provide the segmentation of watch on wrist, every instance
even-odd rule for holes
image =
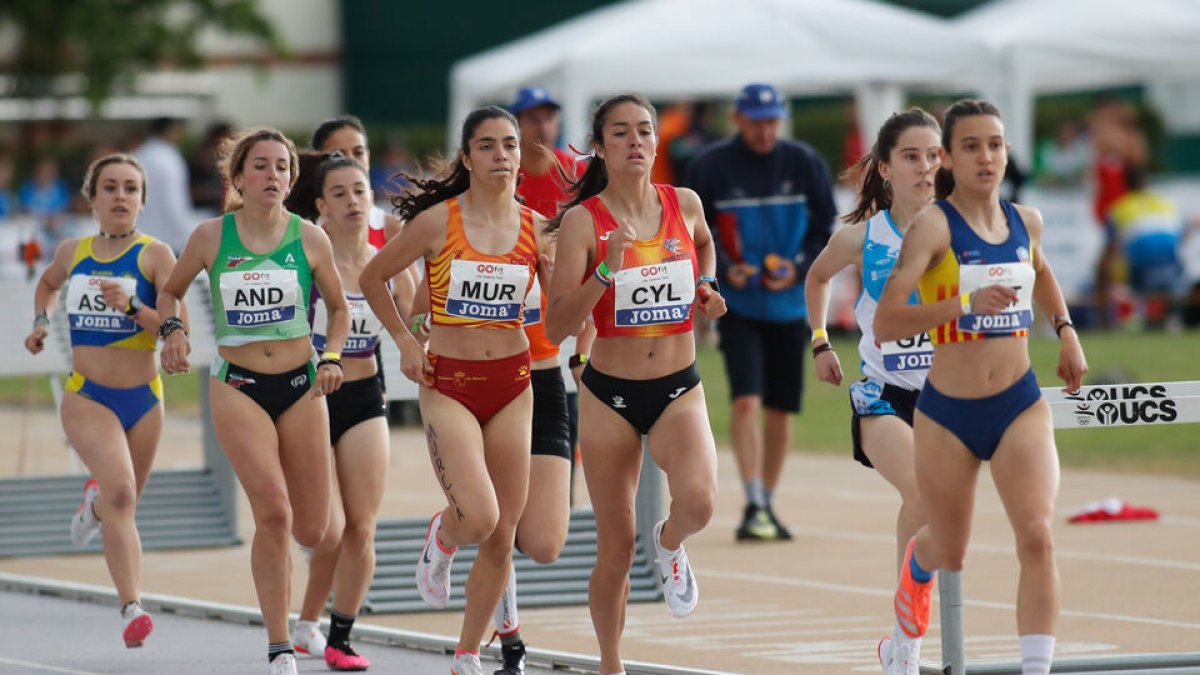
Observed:
[[[569,359],[568,364],[570,369],[585,365],[588,360],[588,354],[574,354]]]
[[[143,303],[137,295],[130,295],[129,302],[127,309],[123,310],[126,315],[131,316],[136,316],[143,306]]]
[[[714,275],[702,275],[697,278],[696,284],[698,287],[700,283],[709,283],[713,291],[720,293],[720,286],[718,281]]]

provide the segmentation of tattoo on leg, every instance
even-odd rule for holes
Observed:
[[[449,481],[445,462],[439,451],[436,432],[431,424],[426,427],[426,434],[431,460],[440,485],[444,491],[456,517],[459,522],[465,520],[465,515],[458,503],[452,491],[452,483]]]

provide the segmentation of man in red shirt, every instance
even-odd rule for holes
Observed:
[[[560,129],[559,112],[560,106],[547,89],[539,87],[526,87],[519,91],[509,108],[518,121],[521,140],[521,155],[520,178],[517,190],[527,206],[551,219],[557,214],[560,205],[566,202],[567,179],[574,180],[574,159],[570,154],[556,147]]]

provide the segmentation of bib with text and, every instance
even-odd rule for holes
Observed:
[[[274,269],[237,272],[225,272],[220,275],[219,286],[228,325],[232,327],[257,327],[281,323],[292,320],[296,315],[299,285],[297,271]]]
[[[488,320],[513,320],[519,318],[530,279],[529,265],[465,260],[452,260],[445,309],[446,315],[465,318]]]
[[[1028,263],[1020,262],[961,265],[959,269],[959,293],[973,293],[985,287],[999,284],[1017,291],[1017,300],[1003,311],[996,315],[973,314],[963,315],[957,319],[957,328],[961,332],[1002,335],[1030,328],[1033,320],[1032,301],[1036,273]]]
[[[523,326],[529,326],[539,324],[542,320],[542,289],[538,278],[535,274],[532,285],[525,299],[524,306],[524,313]]]
[[[85,330],[109,333],[122,333],[133,334],[139,329],[133,317],[124,314],[123,309],[108,306],[104,299],[101,284],[111,282],[119,284],[123,292],[130,297],[136,295],[137,279],[130,277],[97,276],[81,274],[71,275],[67,290],[66,300],[69,325],[72,330]]]
[[[686,259],[622,269],[614,273],[615,325],[619,327],[631,327],[685,322],[688,318],[695,296],[695,278],[691,259]]]

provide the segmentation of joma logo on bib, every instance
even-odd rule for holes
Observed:
[[[688,319],[695,296],[695,278],[691,260],[679,260],[623,269],[614,274],[614,299],[615,325],[619,327],[631,327],[684,322]]]

